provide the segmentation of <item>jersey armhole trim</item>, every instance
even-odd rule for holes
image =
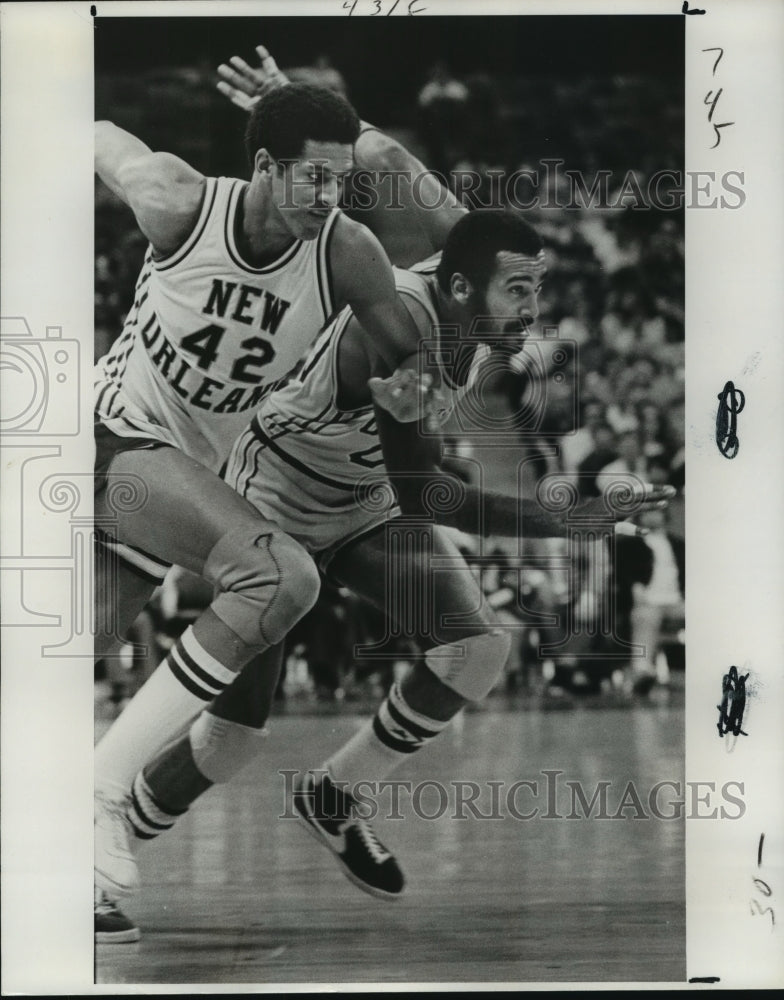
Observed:
[[[418,304],[424,311],[427,315],[431,325],[431,336],[433,327],[438,327],[439,323],[437,312],[435,310],[432,298],[428,290],[424,289],[421,294],[413,289],[397,286],[397,292],[399,296],[406,296]]]
[[[339,211],[335,210],[327,221],[318,237],[317,258],[317,282],[322,309],[324,316],[324,324],[328,323],[336,309],[334,291],[334,285],[330,260],[333,233],[339,216]]]
[[[348,408],[341,405],[339,401],[340,391],[340,384],[338,367],[340,346],[341,341],[353,316],[353,312],[347,306],[345,318],[336,320],[334,332],[329,339],[334,341],[334,348],[331,359],[331,372],[333,389],[331,402],[335,412],[341,418],[373,411],[372,403],[353,408]]]
[[[177,265],[187,256],[200,240],[205,230],[216,199],[217,187],[217,182],[215,178],[206,178],[205,190],[198,219],[193,229],[182,245],[172,253],[156,258],[153,254],[151,258],[153,266],[159,271],[167,270]]]

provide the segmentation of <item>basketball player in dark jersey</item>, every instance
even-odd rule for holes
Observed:
[[[509,535],[559,536],[567,531],[563,519],[542,510],[535,502],[461,487],[439,469],[440,437],[395,420],[377,403],[387,390],[379,379],[390,371],[349,309],[343,311],[322,334],[297,379],[271,394],[233,450],[225,476],[262,513],[303,544],[329,575],[390,614],[386,595],[416,583],[417,592],[433,594],[432,618],[417,622],[423,658],[400,684],[395,684],[373,719],[319,769],[303,776],[294,789],[294,812],[335,855],[351,880],[372,895],[394,900],[403,890],[403,875],[393,856],[378,840],[350,792],[360,781],[378,782],[435,738],[466,703],[482,699],[497,681],[508,654],[509,634],[498,628],[476,582],[452,541],[436,525],[446,523],[467,531]],[[442,255],[398,275],[397,286],[423,338],[441,359],[443,418],[471,387],[492,348],[519,351],[523,331],[537,316],[537,296],[544,271],[544,256],[538,235],[517,215],[490,212],[467,215],[454,226]],[[227,780],[258,751],[241,733],[256,726],[247,705],[270,705],[275,669],[248,669],[196,722],[188,733],[137,776],[127,817],[137,844],[162,832],[212,783]],[[419,544],[390,564],[387,532],[401,512],[421,518]],[[399,503],[362,502],[363,487],[371,493],[389,478]],[[639,485],[639,509],[666,504],[668,492]],[[460,502],[432,510],[433,488],[462,497]],[[368,452],[378,454],[372,484],[368,479]],[[450,330],[449,340],[432,343],[441,324]],[[434,574],[432,558],[441,558],[442,568]],[[493,320],[477,328],[477,318]],[[601,498],[593,508],[606,511]]]

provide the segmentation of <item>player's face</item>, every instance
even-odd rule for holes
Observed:
[[[329,214],[338,204],[343,182],[353,166],[353,146],[338,143],[306,140],[301,157],[292,163],[285,165],[275,164],[271,170],[273,203],[276,207],[284,224],[297,239],[311,240],[317,237]]]
[[[484,314],[489,320],[488,336],[491,341],[499,334],[498,343],[515,351],[520,350],[528,333],[528,328],[539,316],[538,297],[544,272],[543,265],[533,262],[531,258],[509,251],[500,251],[496,256],[496,267],[481,298]]]

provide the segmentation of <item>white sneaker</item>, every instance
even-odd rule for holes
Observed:
[[[127,815],[128,799],[115,800],[96,793],[95,804],[94,850],[95,854],[95,885],[113,898],[135,892],[139,885],[139,874],[132,847],[134,840],[133,830]]]

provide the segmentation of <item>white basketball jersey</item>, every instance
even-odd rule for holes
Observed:
[[[250,434],[288,463],[293,477],[305,475],[325,485],[352,491],[358,482],[377,470],[383,474],[383,458],[372,405],[347,412],[338,406],[337,356],[341,338],[353,314],[347,306],[323,331],[296,378],[267,397],[251,425]],[[428,313],[433,329],[439,325],[434,288],[428,277],[434,274],[438,261],[438,255],[408,270],[394,269],[397,289],[403,299],[412,298]],[[442,383],[444,407],[440,415],[444,422],[457,402],[474,383],[479,365],[490,352],[490,347],[481,344],[473,355],[467,377],[460,386],[451,385],[445,371]],[[244,434],[233,454],[231,462],[235,467],[235,487],[242,491],[245,484],[238,467],[242,463],[241,446],[248,436]]]
[[[328,263],[329,240],[340,212],[334,210],[315,241],[296,241],[272,263],[256,268],[243,259],[237,240],[240,223],[238,209],[246,183],[236,178],[208,178],[200,216],[189,238],[174,254],[155,260],[149,250],[136,286],[135,300],[118,339],[96,368],[96,417],[119,436],[149,436],[173,444],[217,472],[249,417],[265,396],[293,370],[334,311]]]

